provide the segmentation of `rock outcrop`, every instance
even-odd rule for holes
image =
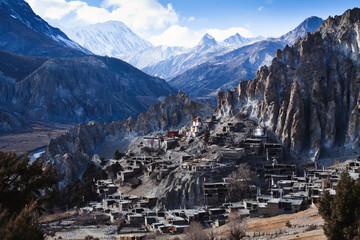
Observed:
[[[115,150],[125,151],[133,139],[157,131],[165,131],[172,128],[179,128],[190,122],[194,116],[199,116],[204,118],[211,116],[214,111],[213,107],[191,101],[187,95],[179,91],[177,96],[169,96],[162,102],[150,107],[148,111],[143,113],[138,116],[137,121],[130,118],[126,120],[109,123],[90,122],[87,124],[82,123],[78,124],[72,128],[65,134],[57,138],[52,140],[47,148],[43,157],[48,162],[56,166],[58,172],[63,178],[63,183],[66,184],[72,181],[77,177],[81,177],[93,155],[97,154],[101,157],[113,157]]]
[[[220,92],[218,96],[218,115],[230,117],[240,112],[245,113],[252,118],[258,120],[259,124],[276,134],[278,139],[294,158],[311,158],[316,161],[319,157],[324,158],[354,154],[358,154],[360,146],[360,77],[358,73],[360,69],[360,39],[360,9],[356,8],[346,11],[342,16],[328,17],[315,33],[306,35],[303,39],[298,39],[292,47],[286,46],[282,51],[278,50],[274,59],[269,67],[261,67],[253,80],[243,81],[232,91]]]
[[[192,208],[200,205],[203,201],[203,182],[205,174],[204,172],[188,172],[180,169],[171,172],[164,181],[163,180],[157,188],[156,196],[159,200],[159,207],[163,207],[163,205],[166,209],[187,208]]]

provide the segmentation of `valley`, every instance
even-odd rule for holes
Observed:
[[[360,9],[356,7],[326,19],[298,15],[296,19],[306,19],[279,37],[260,37],[241,27],[225,29],[190,29],[190,25],[213,20],[190,16],[186,18],[174,10],[173,3],[165,5],[157,0],[137,3],[104,1],[100,4],[86,1],[57,1],[49,14],[44,12],[48,5],[39,6],[35,1],[15,0],[0,0],[0,54],[0,239],[12,240],[105,239],[137,240],[150,239],[218,240],[229,239],[354,239],[359,236],[360,164]],[[75,21],[73,27],[52,27],[43,17],[55,23]],[[252,15],[264,14],[271,10],[267,5],[254,8]],[[169,39],[184,40],[181,46],[157,44]],[[41,16],[34,12],[33,5]]]
[[[72,125],[55,123],[42,122],[38,121],[39,122],[28,122],[26,128],[15,134],[4,134],[0,135],[0,151],[9,152],[14,152],[20,155],[28,153],[30,154],[38,149],[45,149],[48,144],[49,144],[51,139],[54,139],[65,133],[70,129]]]

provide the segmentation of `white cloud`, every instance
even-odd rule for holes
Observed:
[[[197,32],[192,31],[186,27],[182,27],[178,25],[173,25],[161,34],[150,38],[150,42],[156,45],[180,46],[182,46],[191,47],[197,44],[202,36],[202,34]]]
[[[104,0],[101,6],[111,11],[112,16],[117,20],[121,21],[136,31],[140,31],[147,30],[150,28],[159,29],[175,24],[179,21],[177,13],[174,10],[171,4],[169,4],[165,7],[156,0]]]
[[[26,0],[36,13],[56,27],[64,27],[69,28],[74,26],[78,26],[92,24],[114,20],[123,22],[139,35],[156,45],[183,46],[191,47],[197,44],[205,33],[211,34],[217,41],[221,41],[230,36],[238,33],[245,37],[253,37],[253,35],[249,30],[239,27],[235,27],[223,30],[221,29],[205,29],[197,31],[178,25],[179,17],[171,4],[164,6],[156,0],[102,0],[101,7],[96,7],[90,6],[82,0]],[[189,23],[196,19],[192,16],[187,18],[182,17],[182,20]]]
[[[261,11],[265,8],[262,6],[261,6],[256,10]]]
[[[238,27],[234,27],[227,29],[223,30],[219,29],[208,29],[206,32],[213,36],[217,41],[222,41],[227,38],[238,33],[242,36],[245,37],[254,37],[253,33],[250,31],[244,28]]]
[[[178,25],[174,25],[165,30],[161,35],[152,36],[149,40],[152,44],[157,45],[180,46],[192,47],[199,43],[200,40],[205,33],[208,33],[214,37],[218,42],[222,41],[227,38],[238,33],[244,37],[254,37],[251,31],[239,27],[235,27],[223,30],[221,29],[207,29],[199,31],[193,31],[186,27],[182,27]]]
[[[55,23],[61,26],[70,27],[91,24],[113,20],[121,21],[123,22],[140,35],[145,36],[154,30],[165,29],[170,26],[178,23],[179,19],[177,14],[170,3],[166,7],[162,5],[156,0],[103,0],[100,8],[96,7],[88,6],[86,2],[82,1],[50,0],[26,0],[37,14],[54,24]]]

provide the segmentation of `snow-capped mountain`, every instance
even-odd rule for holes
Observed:
[[[63,30],[71,39],[75,41],[83,47],[91,51],[96,54],[103,56],[108,56],[122,58],[123,54],[128,54],[134,52],[138,52],[143,50],[152,46],[152,44],[140,37],[136,34],[128,27],[123,23],[119,21],[110,21],[103,23],[99,23],[82,27],[77,27]]]
[[[215,55],[246,44],[263,39],[262,37],[254,38],[247,38],[243,37],[239,34],[230,37],[221,42],[217,42],[211,35],[207,33],[202,38],[196,46],[192,48],[181,47],[159,46],[150,47],[142,51],[129,54],[121,57],[122,60],[126,61],[140,69],[141,69],[150,74],[164,78],[169,79],[198,64],[205,60],[211,55]]]
[[[148,66],[151,66],[159,62],[169,58],[172,56],[178,55],[189,51],[189,48],[184,47],[172,46],[166,46],[162,45],[160,46],[156,46],[150,47],[139,52],[135,52],[122,56],[121,58],[125,61],[140,69],[144,68]]]
[[[302,38],[309,32],[315,32],[319,27],[323,21],[323,19],[313,16],[308,18],[304,21],[297,27],[291,31],[279,38],[282,40],[286,41],[290,44],[293,44],[300,35]]]
[[[207,33],[200,39],[200,41],[196,47],[196,52],[205,51],[217,45],[218,45],[214,37]]]
[[[239,47],[242,45],[248,44],[248,43],[261,40],[264,40],[264,38],[260,36],[253,38],[246,38],[242,36],[238,33],[236,33],[236,34],[229,37],[222,41],[220,44],[227,46],[231,46],[231,47],[235,46]]]
[[[82,52],[87,54],[91,54],[91,52],[83,48],[79,45],[73,41],[68,38],[60,29],[52,27],[45,21],[40,17],[34,13],[28,3],[23,0],[0,0],[0,10],[5,14],[20,22],[30,29],[38,33],[43,34],[50,38],[62,46],[70,48],[75,49]]]
[[[180,54],[174,55],[155,64],[147,66],[141,69],[147,73],[151,75],[158,76],[167,80],[170,80],[178,75],[179,75],[190,69],[210,60],[215,57],[226,53],[240,46],[243,46],[262,39],[260,37],[256,38],[245,38],[238,34],[234,35],[227,39],[222,42],[218,42],[208,33],[206,33],[195,47],[189,49]]]
[[[283,49],[287,44],[292,45],[298,37],[303,37],[309,32],[315,31],[321,24],[323,20],[321,18],[311,17],[302,22],[298,27],[286,34],[278,38],[267,39],[234,49],[234,50],[213,56],[193,67],[188,69],[182,73],[173,78],[169,83],[173,86],[187,93],[191,97],[206,101],[211,100],[216,101],[217,91],[230,89],[237,85],[239,81],[255,77],[256,72],[262,65],[270,65],[277,49]]]
[[[88,55],[76,49],[65,46],[67,41],[72,42],[65,34],[58,29],[53,28],[40,18],[34,14],[28,4],[21,0],[0,0],[0,119],[0,132],[11,132],[15,129],[25,125],[27,120],[34,119],[52,122],[75,123],[83,121],[87,122],[92,120],[105,121],[111,121],[128,118],[130,115],[134,117],[168,95],[176,93],[175,89],[169,86],[164,80],[150,76],[119,59],[92,55]],[[50,36],[61,36],[65,39],[69,39],[62,44]]]
[[[211,35],[207,33],[202,38],[196,46],[192,48],[186,49],[182,54],[173,55],[170,57],[153,65],[148,66],[142,69],[145,73],[163,78],[169,80],[187,70],[206,61],[210,58],[218,54],[229,50],[229,47],[219,45]]]
[[[234,34],[236,35],[231,36],[223,41],[223,44],[230,45],[235,45],[244,44],[248,42],[249,42],[247,38],[242,37],[239,33]]]

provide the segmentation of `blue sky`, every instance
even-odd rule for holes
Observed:
[[[202,35],[208,32],[219,41],[237,32],[245,36],[279,36],[291,30],[308,17],[317,16],[325,19],[329,16],[340,15],[349,8],[358,7],[360,2],[355,0],[264,0],[165,0],[37,0],[26,0],[36,13],[52,24],[59,27],[69,27],[78,26],[111,20],[118,20],[123,22],[139,35],[155,44],[178,45],[192,46],[198,42]]]
[[[249,0],[245,1],[241,0],[207,0],[207,1],[181,0],[175,1],[159,0],[164,5],[171,3],[176,11],[182,16],[186,18],[195,17],[195,21],[187,24],[186,20],[183,24],[196,30],[209,27],[214,28],[219,28],[242,27],[247,28],[256,35],[262,35],[267,36],[283,34],[295,27],[306,18],[312,16],[317,16],[325,19],[330,15],[340,15],[349,8],[353,8],[360,5],[358,0],[303,0],[299,1],[295,0]]]

